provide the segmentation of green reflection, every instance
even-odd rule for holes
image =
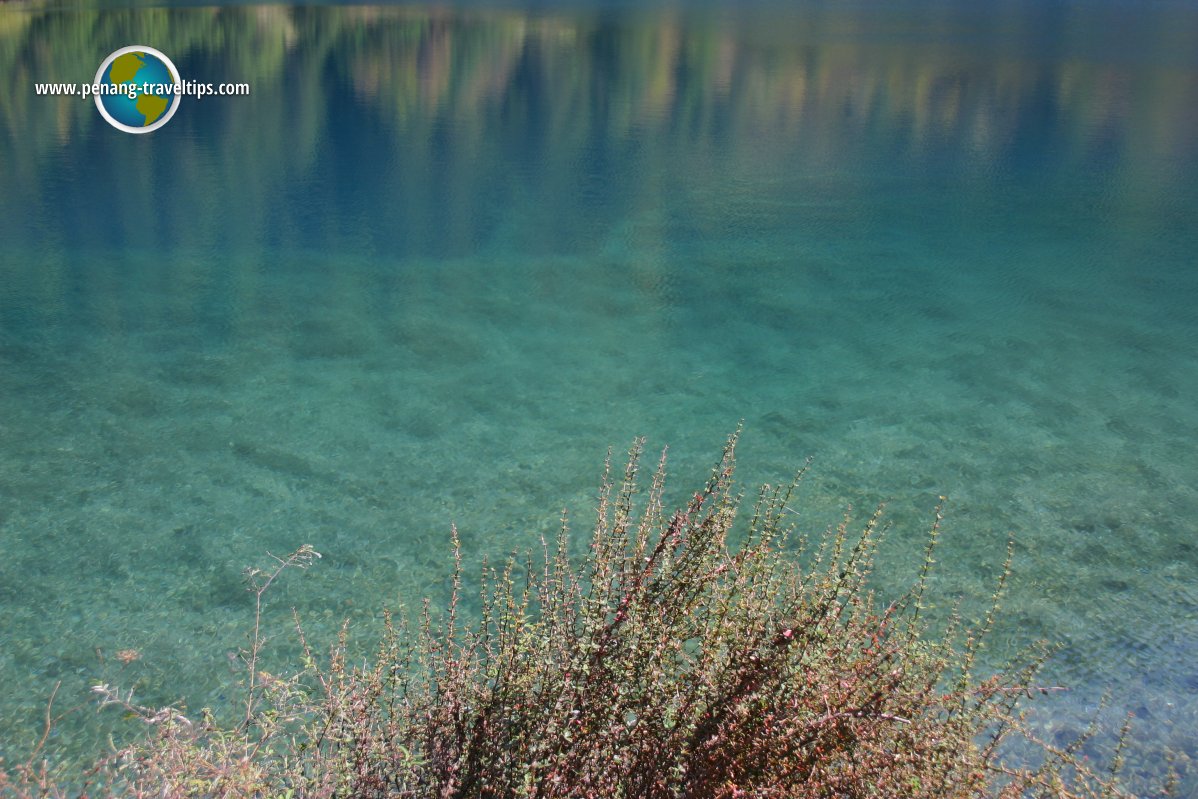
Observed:
[[[254,96],[189,102],[154,152],[169,151],[179,188],[210,197],[239,186],[232,209],[189,207],[186,220],[162,220],[168,240],[207,242],[219,236],[257,237],[280,220],[272,211],[282,186],[317,178],[319,148],[346,140],[330,127],[349,122],[369,127],[394,142],[396,164],[381,165],[394,187],[381,198],[385,208],[412,214],[426,188],[419,170],[440,161],[454,197],[465,198],[479,181],[476,165],[497,158],[496,135],[538,143],[540,154],[536,190],[564,196],[587,190],[586,163],[598,135],[609,150],[621,144],[654,162],[685,141],[687,157],[765,168],[783,161],[813,168],[838,168],[860,158],[869,141],[883,134],[902,157],[944,158],[944,146],[982,181],[1041,118],[1047,103],[1062,152],[1059,169],[1104,153],[1104,170],[1136,172],[1139,192],[1169,192],[1179,171],[1145,166],[1194,163],[1195,70],[1176,63],[1180,43],[1198,36],[1193,14],[1147,16],[1131,33],[1133,56],[1122,62],[1096,61],[1087,49],[1094,35],[1087,17],[1055,19],[1047,52],[1028,52],[1029,32],[1044,17],[1026,5],[1001,7],[980,23],[915,13],[893,20],[868,10],[808,9],[801,15],[646,12],[618,17],[585,11],[569,14],[432,10],[397,7],[248,7],[177,9],[43,11],[21,4],[0,10],[0,70],[9,86],[0,98],[0,122],[10,156],[0,166],[0,189],[34,208],[58,199],[42,191],[47,171],[84,164],[82,148],[109,134],[90,101],[34,96],[34,81],[90,81],[105,54],[135,41],[151,44],[186,66],[190,80],[249,82]],[[134,187],[159,179],[143,149],[127,157],[125,144],[110,142],[87,155],[115,159],[112,172]],[[488,233],[470,225],[478,211],[464,199],[450,207],[449,237],[467,239]],[[367,235],[375,220],[329,219],[352,240]],[[7,202],[0,228],[9,238],[22,236],[21,215]],[[653,170],[641,170],[622,193],[653,195]],[[136,220],[151,211],[133,190],[115,200]],[[495,177],[517,183],[524,175],[510,170]],[[1152,54],[1136,50],[1152,40]]]

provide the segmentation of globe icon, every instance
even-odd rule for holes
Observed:
[[[181,82],[178,71],[168,57],[153,48],[137,45],[116,50],[100,66],[95,80],[98,90],[95,96],[97,106],[102,116],[115,127],[126,132],[143,133],[157,129],[167,122],[177,109],[180,97],[177,90]]]

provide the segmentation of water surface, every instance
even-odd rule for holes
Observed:
[[[815,460],[801,523],[819,531],[845,507],[888,502],[893,524],[879,579],[889,591],[905,584],[938,495],[950,496],[939,597],[975,610],[988,595],[1009,534],[1018,542],[1008,614],[991,647],[996,657],[1041,636],[1063,644],[1045,679],[1072,687],[1034,717],[1050,736],[1076,732],[1105,691],[1140,717],[1132,769],[1159,777],[1169,748],[1182,766],[1198,753],[1198,453],[1198,273],[1198,13],[1182,6],[988,4],[985,10],[913,2],[896,6],[621,11],[259,6],[82,10],[6,4],[0,16],[0,598],[0,753],[13,758],[37,737],[45,699],[60,680],[59,705],[81,705],[96,680],[135,686],[146,701],[220,706],[235,682],[226,657],[244,643],[252,610],[239,571],[309,542],[326,556],[312,572],[281,584],[267,620],[280,628],[275,657],[285,658],[290,605],[319,638],[348,617],[365,630],[380,608],[445,597],[449,523],[456,522],[472,559],[533,545],[566,508],[584,529],[605,450],[641,434],[671,449],[678,496],[704,476],[724,437],[742,418],[744,484],[783,479],[810,454]],[[107,53],[134,42],[162,49],[189,80],[251,82],[252,97],[188,101],[160,132],[134,137],[108,128],[90,102],[33,96],[33,81],[88,81]],[[67,752],[103,745],[106,720],[85,711],[59,726],[53,743]],[[141,659],[121,665],[119,649],[137,649]]]

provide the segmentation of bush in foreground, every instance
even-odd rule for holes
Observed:
[[[938,509],[923,567],[903,600],[881,607],[866,585],[879,535],[880,510],[851,533],[850,519],[811,542],[794,537],[787,504],[796,485],[761,490],[735,546],[728,539],[742,502],[733,485],[734,436],[707,484],[677,511],[664,508],[665,455],[643,494],[637,484],[642,444],[635,444],[621,479],[606,469],[588,554],[579,566],[567,557],[567,526],[540,558],[485,571],[480,621],[466,626],[459,611],[462,569],[454,532],[454,592],[448,612],[435,624],[427,612],[414,631],[392,623],[372,663],[348,664],[344,635],[323,664],[307,646],[304,669],[285,679],[258,669],[259,632],[245,655],[248,677],[243,723],[230,728],[174,710],[149,710],[101,685],[105,700],[136,711],[155,724],[151,738],[108,757],[90,776],[92,795],[266,797],[550,797],[730,799],[734,797],[1123,797],[1112,778],[1087,769],[1073,753],[1036,743],[1034,766],[1011,766],[1002,759],[1009,739],[1023,737],[1017,700],[1031,694],[1036,664],[983,678],[975,674],[975,659],[994,612],[974,628],[959,624],[932,638],[921,616],[941,516]],[[27,764],[0,783],[12,795],[61,795],[46,770]],[[251,574],[258,604],[271,583],[286,567],[307,565],[316,554],[306,546],[268,571]]]

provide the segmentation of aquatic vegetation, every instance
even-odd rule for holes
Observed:
[[[501,797],[1110,797],[1127,795],[1116,783],[1119,749],[1111,753],[1112,769],[1101,775],[1081,761],[1076,744],[1061,748],[1035,741],[1020,722],[1020,701],[1051,688],[1035,684],[1042,653],[1020,666],[995,674],[980,674],[976,656],[994,621],[1011,560],[998,576],[990,612],[975,624],[957,620],[934,636],[925,619],[942,513],[937,508],[921,569],[903,598],[883,605],[868,587],[883,510],[809,538],[795,531],[792,503],[802,472],[788,485],[762,487],[745,522],[734,474],[735,435],[705,485],[676,510],[667,510],[665,454],[645,487],[640,479],[642,442],[636,442],[621,475],[605,468],[593,532],[585,554],[571,556],[569,523],[537,556],[485,567],[477,612],[466,612],[458,533],[453,530],[453,592],[443,615],[427,609],[417,623],[391,622],[373,659],[351,664],[345,629],[326,659],[304,640],[304,663],[291,674],[271,675],[259,666],[264,634],[256,625],[245,653],[244,713],[234,725],[220,725],[209,711],[141,708],[130,693],[99,685],[102,702],[129,710],[154,727],[148,739],[113,753],[89,776],[91,792],[134,796]],[[319,555],[307,546],[249,575],[260,619],[265,592],[286,569],[307,567]],[[61,795],[51,771],[29,762],[0,787],[16,796]]]

